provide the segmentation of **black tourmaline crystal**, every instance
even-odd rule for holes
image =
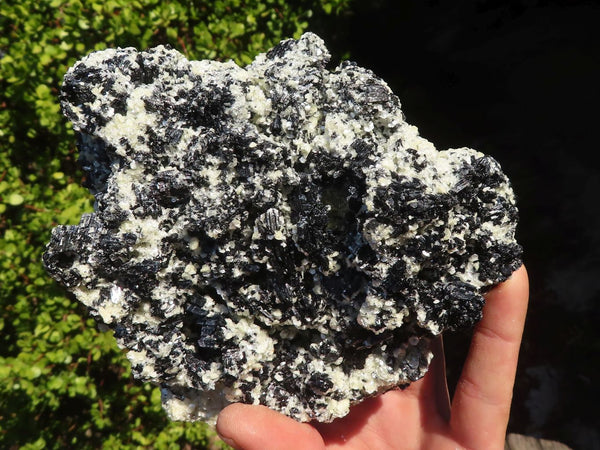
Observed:
[[[212,420],[225,405],[237,401],[266,405],[302,421],[329,421],[345,415],[354,402],[423,377],[431,358],[429,339],[445,330],[471,326],[481,317],[484,291],[506,278],[520,265],[521,249],[514,239],[517,212],[510,184],[495,160],[468,148],[438,151],[404,120],[399,101],[384,82],[369,71],[347,61],[331,72],[326,68],[330,54],[317,35],[307,33],[298,40],[286,40],[242,69],[232,62],[188,61],[177,51],[160,46],[142,53],[132,48],[107,50],[90,54],[67,72],[62,90],[62,107],[76,130],[87,185],[96,198],[95,213],[84,215],[79,225],[56,227],[43,259],[50,274],[78,297],[96,319],[112,328],[120,346],[127,349],[135,376],[162,386],[164,406],[174,420]]]

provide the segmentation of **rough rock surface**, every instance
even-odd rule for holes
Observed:
[[[161,385],[165,408],[174,420],[211,420],[230,402],[262,403],[299,420],[330,421],[347,413],[351,403],[423,377],[431,358],[429,339],[445,330],[471,326],[481,317],[482,293],[511,274],[520,265],[521,249],[514,239],[517,212],[510,184],[495,160],[469,148],[438,151],[404,120],[399,100],[375,74],[346,61],[333,71],[325,68],[330,56],[321,39],[311,33],[283,42],[242,69],[232,62],[188,61],[178,52],[162,46],[143,52],[130,48],[94,52],[68,70],[62,90],[62,107],[75,128],[87,185],[96,198],[95,213],[83,216],[79,225],[56,227],[43,259],[50,274],[75,294],[95,318],[112,328],[120,346],[127,349],[135,377]]]

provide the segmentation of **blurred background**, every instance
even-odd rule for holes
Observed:
[[[0,12],[0,448],[215,448],[220,445],[210,430],[200,424],[170,424],[161,412],[158,389],[132,381],[129,366],[110,335],[98,332],[79,305],[45,276],[39,257],[53,225],[78,222],[81,213],[91,209],[89,194],[80,185],[73,134],[60,114],[56,97],[65,69],[90,51],[117,45],[143,48],[167,42],[191,58],[233,59],[242,65],[280,40],[310,30],[322,36],[334,54],[332,65],[348,57],[385,79],[400,99],[408,121],[440,149],[467,146],[496,157],[512,180],[522,214],[517,237],[523,245],[531,283],[531,301],[518,372],[509,431],[558,440],[576,449],[600,449],[599,383],[600,255],[600,175],[594,131],[598,130],[600,94],[600,5],[597,1],[505,0],[442,1],[438,0],[318,0],[123,1],[2,0]],[[457,380],[470,336],[466,331],[445,336],[450,384]]]

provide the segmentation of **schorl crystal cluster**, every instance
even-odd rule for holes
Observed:
[[[164,405],[173,420],[211,420],[230,402],[261,403],[301,421],[329,421],[345,415],[353,403],[423,377],[431,359],[430,338],[446,330],[472,326],[480,317],[486,289],[507,278],[520,264],[521,248],[514,240],[517,212],[510,184],[495,160],[469,148],[439,151],[404,120],[398,98],[371,72],[347,61],[332,71],[326,68],[330,55],[319,37],[308,32],[298,40],[286,40],[242,69],[232,62],[189,61],[177,51],[162,46],[141,52],[129,47],[91,53],[68,71],[62,90],[62,108],[78,133],[78,145],[87,185],[96,198],[95,213],[83,215],[79,226],[57,226],[43,258],[49,274],[74,293],[96,319],[111,328],[120,346],[126,349],[135,377],[161,385]]]

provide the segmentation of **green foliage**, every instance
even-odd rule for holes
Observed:
[[[233,59],[240,64],[248,63],[256,53],[267,49],[283,38],[300,36],[312,20],[327,21],[327,16],[348,11],[351,0],[221,0],[217,1],[105,0],[3,0],[0,6],[0,111],[0,447],[35,449],[74,447],[81,448],[214,448],[214,433],[202,424],[170,423],[161,409],[159,388],[132,380],[129,365],[110,333],[100,332],[82,308],[46,275],[41,262],[41,255],[52,228],[59,224],[76,224],[83,212],[92,210],[90,195],[80,184],[74,134],[60,114],[58,95],[62,77],[69,66],[90,51],[115,46],[145,48],[167,42],[191,58]]]

